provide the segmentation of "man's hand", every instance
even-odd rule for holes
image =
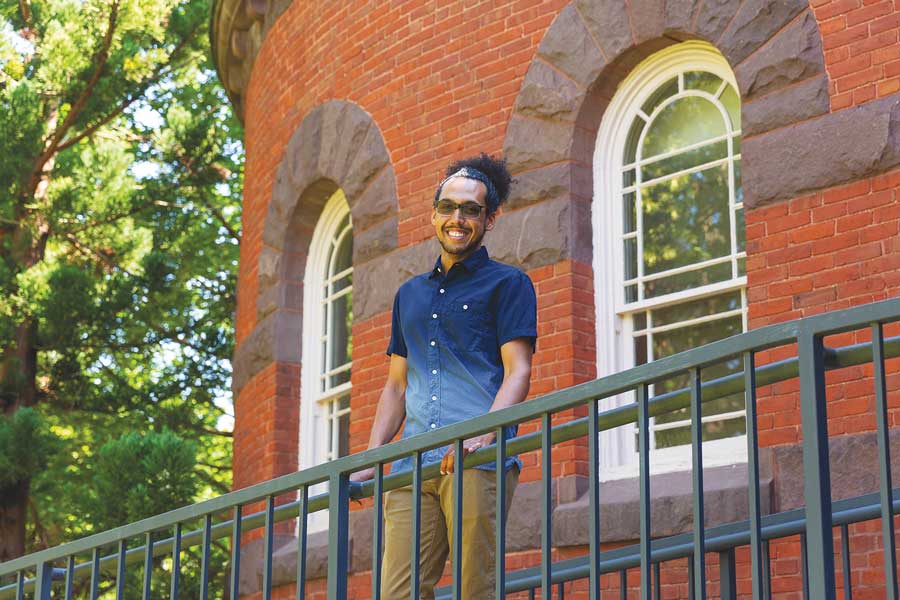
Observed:
[[[349,478],[350,482],[362,483],[370,480],[374,478],[375,474],[375,467],[369,467],[369,468],[359,471],[352,473]]]
[[[463,442],[463,456],[461,461],[469,454],[494,443],[495,436],[495,432],[490,432]],[[451,445],[446,452],[441,461],[440,472],[443,476],[454,472],[455,456],[455,445]]]

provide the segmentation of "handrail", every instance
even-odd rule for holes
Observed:
[[[336,473],[345,474],[466,439],[508,425],[534,420],[542,416],[622,393],[690,370],[721,362],[727,358],[792,343],[804,336],[820,336],[858,328],[874,322],[887,322],[900,318],[900,298],[880,302],[765,327],[668,357],[606,377],[554,392],[521,404],[400,441],[277,478],[201,502],[12,560],[0,564],[0,577],[118,542],[226,511],[284,493],[293,492],[327,480]],[[838,368],[871,361],[872,344],[856,344],[826,352],[825,368]],[[801,370],[798,357],[756,368],[757,385],[765,385],[796,377]],[[739,373],[702,383],[702,402],[710,401],[744,390],[744,375]],[[690,406],[690,391],[685,389],[662,394],[649,401],[648,410],[650,417]],[[637,421],[639,406],[635,403],[602,412],[598,419],[598,430],[606,430]],[[553,427],[550,440],[555,443],[586,435],[589,420],[581,418]],[[540,448],[542,435],[538,432],[507,441],[508,456]],[[412,477],[410,471],[384,476],[384,491],[408,485]],[[464,462],[466,467],[492,462],[495,457],[491,446],[468,456]],[[295,518],[299,513],[299,503],[294,502],[275,508],[274,521]],[[330,495],[326,493],[309,499],[307,510],[313,512],[329,507]],[[900,336],[884,340],[885,358],[900,356]],[[227,520],[212,526],[211,539],[219,539],[230,535],[232,522]],[[245,530],[262,526],[266,515],[261,512],[246,516],[241,521]],[[181,538],[182,548],[201,543],[202,531],[185,533]],[[373,496],[373,482],[352,487],[355,498]],[[154,555],[161,555],[171,549],[173,539],[154,541]],[[438,464],[422,467],[422,480],[438,477]],[[126,562],[132,562],[143,556],[142,547],[134,547],[126,553]],[[12,596],[15,585],[0,587],[0,600]],[[103,568],[118,561],[117,554],[101,558]],[[77,565],[76,572],[78,576],[88,571],[91,565]]]

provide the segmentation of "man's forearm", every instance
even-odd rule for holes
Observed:
[[[399,430],[405,416],[405,392],[387,385],[383,390],[377,406],[376,413],[370,436],[368,449],[379,447],[391,441]]]
[[[489,412],[493,412],[519,403],[525,400],[528,394],[530,387],[530,372],[525,372],[512,374],[506,377],[500,387],[496,395]]]

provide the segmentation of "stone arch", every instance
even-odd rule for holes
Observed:
[[[743,135],[745,139],[829,113],[830,103],[823,51],[817,22],[806,0],[676,0],[634,0],[628,3],[609,0],[574,0],[563,9],[548,29],[528,70],[513,109],[504,144],[504,152],[517,181],[510,200],[511,206],[524,206],[550,200],[562,202],[570,216],[569,256],[589,263],[591,254],[590,203],[593,196],[592,158],[600,120],[620,81],[645,57],[672,44],[692,39],[706,40],[719,49],[734,70],[742,98]],[[749,205],[771,198],[754,195],[752,160],[746,160],[745,202]]]
[[[307,255],[315,226],[326,202],[339,187],[343,191],[349,205],[353,222],[353,266],[377,263],[379,258],[397,247],[398,201],[394,172],[382,134],[372,117],[356,104],[341,100],[331,100],[310,111],[292,135],[278,168],[262,232],[262,247],[258,262],[257,325],[235,354],[233,387],[236,394],[251,377],[273,362],[299,364],[301,356],[303,281]],[[365,306],[366,297],[356,297],[353,303]]]

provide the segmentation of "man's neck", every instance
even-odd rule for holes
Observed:
[[[483,246],[480,245],[464,254],[450,254],[443,250],[441,252],[441,264],[444,274],[448,274],[453,265],[461,262],[479,250]]]

